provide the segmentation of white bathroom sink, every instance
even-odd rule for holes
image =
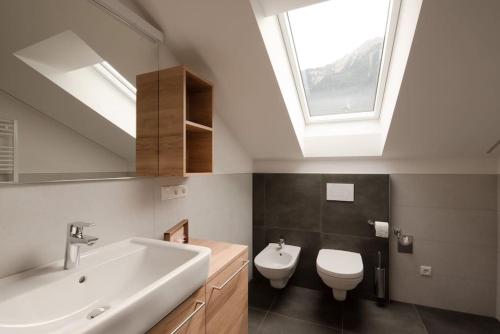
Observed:
[[[131,333],[143,333],[150,328],[205,283],[208,276],[210,249],[198,246],[179,244],[143,238],[132,238],[100,248],[92,252],[82,254],[79,269],[63,270],[63,262],[59,261],[51,264],[5,278],[0,280],[0,334],[9,333]],[[93,312],[101,314],[91,320],[89,315]]]

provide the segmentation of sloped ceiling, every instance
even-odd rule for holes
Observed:
[[[389,157],[487,157],[486,151],[500,138],[500,39],[498,35],[500,31],[500,1],[494,0],[471,1],[467,0],[424,0],[405,75],[383,155]],[[498,147],[490,156],[500,156]]]
[[[500,2],[496,0],[473,1],[469,0],[424,0],[401,90],[384,151],[383,157],[487,157],[486,152],[500,137],[500,40],[497,35],[500,30]],[[229,0],[206,1],[194,0],[138,0],[165,33],[167,45],[183,62],[208,75],[216,84],[215,108],[254,159],[293,159],[302,158],[299,147],[249,2]],[[500,156],[500,148],[490,154]]]
[[[214,109],[224,120],[252,158],[301,158],[301,152],[288,115],[250,4],[247,0],[224,0],[210,1],[188,0],[179,1],[173,0],[139,0],[140,3],[154,19],[156,24],[164,31],[166,44],[178,59],[215,83]]]

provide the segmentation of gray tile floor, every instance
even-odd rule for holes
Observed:
[[[249,287],[249,334],[316,334],[333,333],[362,334],[366,333],[377,334],[390,334],[394,333],[409,334],[460,334],[464,333],[487,334],[500,333],[500,324],[496,319],[396,302],[384,307],[379,307],[374,301],[352,298],[347,300],[343,303],[335,302],[330,293],[293,286],[288,286],[284,289],[279,291],[271,288],[266,282],[252,281]]]

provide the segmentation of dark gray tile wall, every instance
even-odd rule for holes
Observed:
[[[327,288],[316,273],[316,258],[320,249],[327,248],[358,252],[362,255],[365,273],[363,281],[353,294],[358,294],[364,297],[373,298],[373,275],[377,259],[377,250],[383,253],[383,263],[389,273],[388,263],[389,241],[385,239],[375,237],[373,228],[366,223],[370,219],[389,221],[390,208],[389,175],[310,174],[253,174],[253,247],[254,257],[270,242],[276,242],[282,234],[288,243],[302,247],[301,256],[296,272],[289,284],[319,290]],[[326,183],[332,183],[353,183],[355,188],[354,202],[326,201]],[[254,269],[254,277],[261,280],[265,279]]]

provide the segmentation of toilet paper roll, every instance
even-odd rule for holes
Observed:
[[[375,233],[376,237],[388,238],[389,232],[389,226],[388,222],[375,221]]]

